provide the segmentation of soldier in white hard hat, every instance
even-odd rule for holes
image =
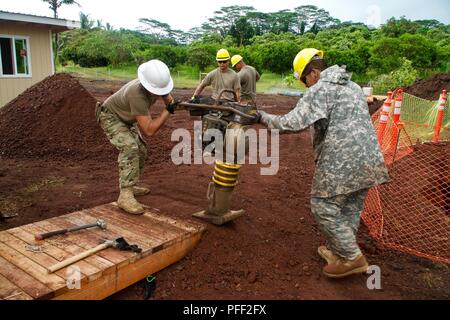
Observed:
[[[96,107],[96,118],[109,140],[120,152],[118,157],[119,173],[120,194],[117,202],[119,207],[131,214],[141,214],[145,211],[142,206],[134,197],[149,193],[149,189],[137,186],[138,179],[142,173],[147,155],[146,143],[141,133],[148,137],[153,136],[164,124],[175,109],[178,103],[170,94],[173,88],[173,83],[168,66],[159,60],[151,60],[139,66],[138,71],[138,78],[127,83],[121,89],[111,96],[102,104],[98,103]],[[157,119],[151,117],[149,109],[160,97],[167,106]]]

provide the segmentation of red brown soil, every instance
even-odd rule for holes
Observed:
[[[309,132],[280,136],[280,169],[276,176],[260,176],[260,165],[245,165],[242,170],[241,182],[233,195],[232,208],[246,208],[246,215],[224,226],[207,225],[207,231],[199,245],[186,257],[175,264],[157,273],[157,286],[154,299],[425,299],[450,298],[449,270],[446,266],[397,252],[380,250],[367,235],[365,227],[361,228],[359,242],[370,263],[380,266],[382,271],[382,290],[367,290],[367,275],[359,275],[338,281],[327,279],[320,274],[324,263],[316,252],[318,246],[324,243],[324,239],[310,213],[309,194],[314,167]],[[0,230],[3,230],[117,200],[118,193],[117,152],[111,147],[93,119],[95,99],[103,100],[121,87],[122,83],[102,81],[79,81],[67,75],[58,75],[48,79],[27,91],[0,111],[0,199],[17,200],[19,216],[0,223]],[[170,160],[170,151],[174,143],[170,141],[172,129],[180,127],[192,130],[192,120],[186,111],[180,111],[175,114],[157,135],[149,139],[149,160],[141,181],[151,187],[151,193],[139,200],[165,214],[192,220],[191,214],[206,207],[205,193],[213,170],[209,165],[189,165],[175,166]],[[258,95],[258,104],[261,109],[278,114],[286,113],[295,105],[297,98],[267,95]],[[110,297],[113,299],[141,299],[142,296],[136,284]],[[44,187],[31,191],[26,187],[46,179],[63,179],[61,183]],[[174,96],[185,98],[192,96],[192,90],[174,90]],[[155,117],[162,110],[163,106],[159,101],[152,110]],[[56,90],[45,91],[46,86]]]
[[[403,89],[405,92],[418,97],[429,100],[438,100],[443,89],[445,89],[448,93],[450,90],[450,72],[446,73],[437,74],[426,79],[420,79],[416,80],[413,84]],[[373,103],[369,103],[369,110],[371,115],[377,111],[383,104],[384,100],[380,100],[374,99]]]
[[[415,83],[410,86],[405,88],[405,92],[418,97],[429,100],[438,100],[443,89],[445,89],[448,93],[450,90],[450,72],[448,72],[435,75],[426,79],[418,79]]]
[[[390,183],[382,185],[378,189],[380,193],[379,199],[383,210],[383,216],[378,217],[377,226],[373,227],[375,237],[382,236],[384,242],[393,247],[403,246],[419,253],[437,257],[440,259],[450,261],[450,253],[448,249],[448,222],[450,211],[450,143],[443,142],[438,144],[430,143],[412,145],[411,152],[388,166],[391,179]],[[382,235],[378,232],[382,224]],[[414,174],[410,174],[413,167]]]

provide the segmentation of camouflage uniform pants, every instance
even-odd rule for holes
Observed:
[[[329,198],[323,198],[311,197],[311,210],[314,217],[327,238],[327,246],[334,254],[351,261],[361,254],[361,252],[356,240],[357,233],[360,223],[360,217],[364,206],[364,202],[369,189],[364,189],[349,194],[339,195]]]
[[[105,107],[98,104],[96,108],[96,117],[98,122],[104,131],[108,139],[119,151],[118,161],[119,173],[119,180],[120,188],[125,188],[133,186],[137,183],[144,169],[145,161],[148,158],[146,144],[136,124],[131,126],[122,121],[112,112]]]

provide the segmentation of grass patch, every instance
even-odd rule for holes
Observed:
[[[57,72],[62,73],[70,73],[80,77],[92,79],[123,80],[131,80],[136,78],[137,69],[137,65],[132,65],[116,67],[107,67],[85,68],[75,65],[72,63],[65,66],[57,66]],[[183,65],[175,67],[171,70],[171,74],[174,81],[175,88],[196,88],[200,82],[200,73],[198,69],[190,66]],[[282,75],[266,72],[264,72],[257,84],[257,93],[265,93],[271,88],[283,88],[289,90],[297,90],[301,89],[297,82],[291,88],[284,83]]]
[[[39,191],[42,190],[46,190],[50,188],[59,186],[63,185],[65,181],[65,177],[55,177],[51,176],[42,179],[38,181],[32,183],[26,187],[20,190],[19,189],[19,193],[24,194],[34,193]]]
[[[34,182],[23,188],[18,190],[13,194],[8,194],[6,195],[0,194],[0,212],[9,216],[17,215],[17,214],[21,209],[31,205],[32,203],[28,198],[30,194],[38,192],[42,190],[46,190],[63,185],[66,179],[63,177],[58,177],[50,176]]]
[[[106,67],[84,68],[73,64],[69,64],[65,66],[57,66],[57,73],[70,73],[79,76],[92,79],[97,79],[120,80],[131,80],[136,78],[137,70],[137,66],[133,65],[117,67],[118,68],[110,67]]]

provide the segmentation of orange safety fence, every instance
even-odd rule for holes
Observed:
[[[445,263],[450,265],[450,116],[449,103],[445,89],[438,101],[429,101],[404,93],[399,89],[389,94],[382,109],[373,115],[372,119],[391,179],[389,183],[371,189],[366,200],[362,218],[369,230],[370,235],[383,247],[401,251]]]

